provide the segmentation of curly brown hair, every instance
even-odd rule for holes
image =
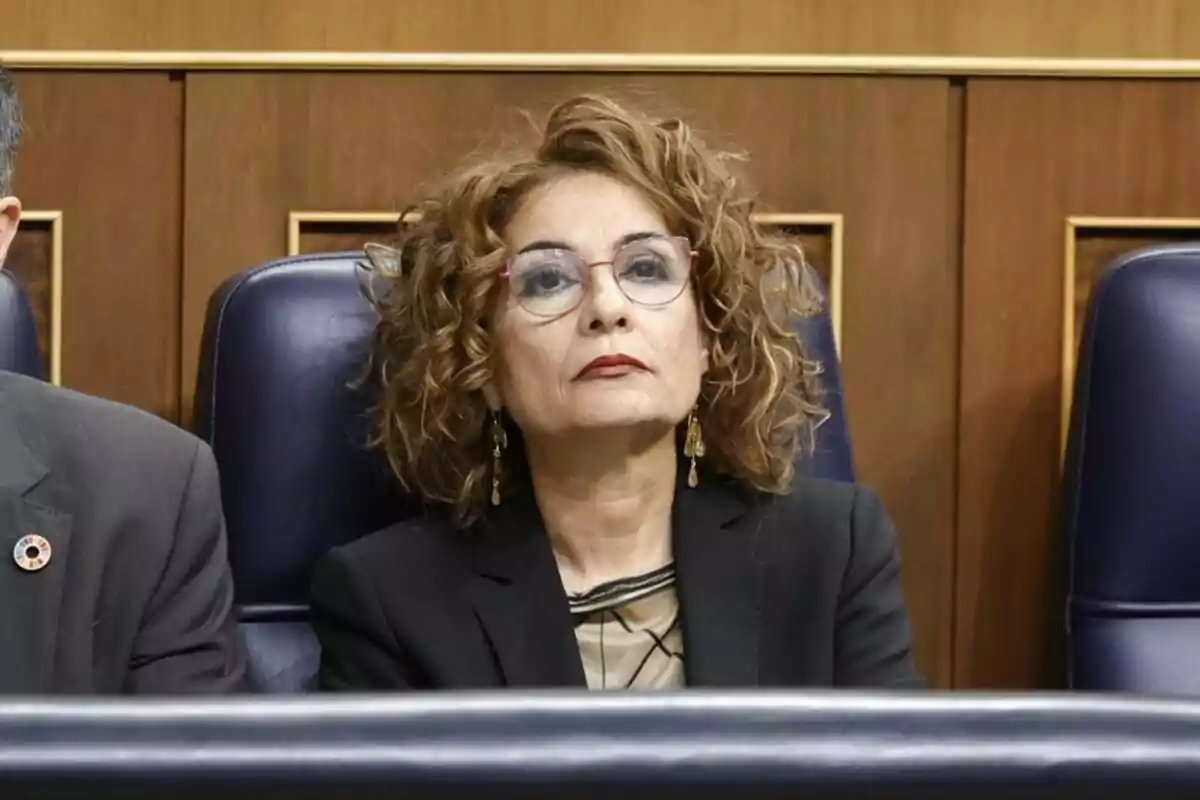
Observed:
[[[499,276],[507,261],[503,232],[530,191],[567,172],[588,171],[611,176],[645,193],[673,233],[687,237],[698,254],[693,279],[700,320],[710,347],[711,363],[702,383],[697,409],[706,445],[705,469],[732,477],[760,492],[785,493],[792,483],[796,455],[812,444],[812,432],[828,415],[820,404],[819,365],[807,358],[790,322],[793,315],[816,312],[824,300],[798,245],[784,236],[769,234],[752,220],[753,201],[729,167],[740,156],[707,148],[694,129],[678,118],[657,118],[627,109],[604,96],[582,95],[552,108],[534,149],[471,166],[405,214],[393,248],[369,246],[367,251],[384,287],[368,294],[379,316],[370,352],[382,389],[373,439],[406,489],[431,502],[451,505],[458,523],[467,525],[484,511],[490,486],[491,441],[487,406],[482,391],[492,380],[494,351],[488,323],[504,288]]]

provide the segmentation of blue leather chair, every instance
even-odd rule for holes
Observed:
[[[391,485],[381,458],[363,448],[368,432],[369,387],[353,388],[362,372],[373,315],[361,294],[358,267],[362,253],[343,253],[279,260],[227,279],[210,300],[202,343],[195,408],[195,431],[213,447],[220,473],[236,596],[251,663],[251,675],[260,691],[293,692],[311,689],[320,650],[307,624],[308,585],[315,562],[329,549],[383,527],[405,513],[404,499]]]
[[[1076,689],[1200,695],[1200,248],[1199,244],[1149,248],[1127,255],[1110,266],[1098,282],[1087,316],[1079,353],[1068,451],[1064,476],[1066,537],[1069,546],[1068,607],[1069,682]]]
[[[25,292],[14,276],[8,271],[0,269],[0,370],[18,373],[39,378],[43,377],[42,360],[38,346],[33,316]]]
[[[311,690],[320,651],[306,621],[307,589],[314,564],[326,550],[383,527],[418,508],[416,503],[402,496],[376,453],[365,451],[371,388],[349,388],[361,376],[373,315],[361,291],[362,252],[302,256],[271,262],[228,279],[215,293],[208,307],[196,397],[196,432],[213,447],[220,470],[236,595],[257,689],[271,693]],[[838,363],[828,316],[800,320],[799,328],[813,355],[823,361],[830,419],[817,430],[815,455],[801,464],[807,474],[846,480],[854,477],[842,403]]]

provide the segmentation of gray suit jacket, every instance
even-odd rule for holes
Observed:
[[[246,660],[230,613],[233,595],[215,465],[210,449],[193,436],[147,413],[0,371],[0,693],[172,694],[229,692],[242,686]],[[13,546],[27,534],[39,534],[51,544],[50,560],[38,571],[21,569]]]

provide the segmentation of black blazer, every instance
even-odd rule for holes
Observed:
[[[210,449],[190,434],[148,413],[0,371],[0,694],[189,694],[230,692],[242,688],[245,658],[232,614],[233,586],[228,562],[216,467]],[[38,570],[23,569],[13,550],[30,533],[41,537],[50,544],[49,560]]]
[[[874,492],[856,485],[800,480],[788,497],[751,494],[717,478],[703,475],[699,488],[679,487],[673,510],[673,541],[688,686],[729,687],[920,687],[911,655],[912,638],[901,591],[893,531]],[[323,647],[319,684],[329,690],[460,689],[507,686],[554,687],[586,685],[563,586],[531,492],[489,510],[487,519],[462,532],[431,515],[401,523],[332,551],[319,564],[312,587],[313,624]]]

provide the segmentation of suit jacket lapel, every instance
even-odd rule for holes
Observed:
[[[759,629],[762,588],[761,565],[756,561],[757,541],[762,525],[736,525],[748,509],[748,501],[738,489],[706,474],[695,489],[683,485],[677,490],[673,514],[673,543],[683,632],[686,674],[688,686],[737,687],[759,685]]]
[[[0,407],[0,693],[33,693],[49,691],[53,687],[54,663],[59,615],[70,547],[71,519],[37,502],[34,492],[47,474],[47,468],[35,455],[19,434],[15,420]],[[36,572],[23,571],[16,563],[13,553],[17,541],[29,534],[38,534],[50,542],[52,551],[49,563]],[[0,398],[1,405],[8,399]]]
[[[476,578],[473,587],[473,602],[476,614],[497,656],[505,685],[534,687],[557,686],[585,687],[586,683],[565,595],[546,533],[531,491],[508,498],[486,522],[478,524],[470,533],[474,538]]]

